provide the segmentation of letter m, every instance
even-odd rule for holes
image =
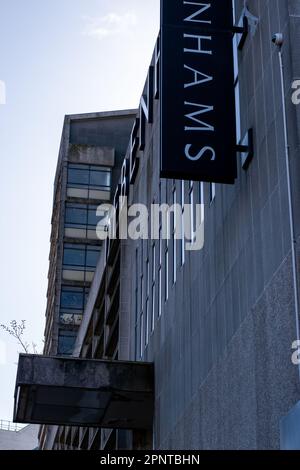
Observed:
[[[210,112],[214,110],[214,106],[208,106],[200,104],[195,103],[185,102],[184,104],[188,106],[191,106],[199,108],[198,110],[184,116],[187,118],[194,121],[195,122],[201,126],[192,127],[186,126],[185,127],[185,131],[207,131],[212,132],[215,130],[213,126],[209,124],[198,119],[198,116],[208,112]]]

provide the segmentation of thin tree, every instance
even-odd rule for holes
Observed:
[[[10,320],[9,326],[8,326],[4,324],[0,324],[0,328],[7,332],[10,335],[14,338],[15,338],[26,354],[30,353],[30,347],[29,343],[25,341],[24,336],[24,332],[26,328],[26,320],[21,320],[20,324],[16,320],[12,320],[11,322]],[[37,349],[36,344],[32,342],[32,349],[34,354],[37,354]]]

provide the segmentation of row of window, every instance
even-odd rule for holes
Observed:
[[[68,325],[80,325],[84,311],[85,306],[88,298],[89,289],[84,287],[62,286],[61,292],[60,305],[60,323]]]
[[[96,246],[81,244],[64,244],[63,267],[67,269],[82,270],[88,269],[94,270],[97,264],[100,252],[100,247]]]
[[[176,236],[179,228],[176,224],[180,224],[181,233],[184,233],[185,215],[185,203],[188,202],[193,209],[190,214],[190,225],[189,230],[191,234],[195,234],[196,215],[195,217],[196,204],[200,205],[201,209],[201,223],[204,222],[204,184],[194,182],[186,183],[182,180],[179,192],[174,181],[172,192],[172,204],[180,204],[181,208],[181,217],[179,221],[173,216],[169,221],[171,226],[167,228],[168,234],[173,235],[165,240],[162,239],[162,227],[160,224],[159,233],[159,240],[153,242],[148,252],[144,254],[144,246],[142,240],[140,244],[140,248],[136,250],[135,271],[136,275],[135,286],[135,353],[136,359],[140,359],[144,350],[148,343],[150,334],[154,330],[155,320],[161,316],[163,302],[167,302],[169,297],[170,274],[172,277],[172,284],[176,284],[178,266],[183,266],[185,263],[186,240],[184,236],[177,240]],[[210,187],[210,203],[212,203],[215,197],[215,186],[213,183]],[[170,270],[169,259],[172,255],[172,273]],[[160,186],[159,203],[162,204],[161,190]],[[188,201],[186,199],[185,194],[188,194]],[[165,198],[167,201],[167,194]]]
[[[71,355],[73,352],[77,334],[77,332],[73,331],[65,330],[61,330],[59,331],[58,344],[58,355]]]
[[[68,186],[76,187],[81,188],[92,188],[104,190],[110,190],[111,184],[111,169],[109,168],[92,165],[84,165],[68,164]]]
[[[96,216],[97,206],[95,205],[90,205],[78,204],[66,203],[65,224],[66,227],[75,228],[95,228],[100,218]]]

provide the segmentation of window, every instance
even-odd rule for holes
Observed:
[[[61,308],[76,309],[78,309],[82,311],[84,306],[84,289],[82,288],[68,287],[62,287],[61,296]]]
[[[156,271],[156,250],[155,241],[152,246],[152,254],[151,258],[152,264],[152,297],[151,295],[152,301],[152,305],[151,312],[152,310],[151,323],[151,333],[154,329],[155,321],[155,301],[156,303],[155,294],[155,287],[156,281],[155,277]]]
[[[169,251],[168,240],[166,240],[165,243],[165,302],[167,302],[169,297]]]
[[[68,170],[68,184],[83,185],[89,185],[89,167],[84,165],[69,165]]]
[[[89,290],[87,288],[68,286],[62,286],[61,292],[60,309],[60,323],[65,324],[80,325],[82,318],[88,295]]]
[[[147,258],[146,263],[146,297],[145,316],[145,345],[147,345],[149,340],[149,312],[150,292],[150,267],[149,258]]]
[[[90,167],[90,178],[89,185],[96,188],[101,187],[99,188],[106,189],[104,190],[110,189],[111,179],[111,174],[110,170],[101,170],[100,171],[98,167]]]
[[[181,235],[182,233],[181,242],[181,266],[183,266],[185,262],[185,226],[184,222],[185,210],[184,203],[185,205],[185,184],[183,180],[181,182],[181,206],[182,210],[181,225]]]
[[[88,227],[96,227],[99,221],[99,217],[95,214],[97,214],[97,206],[88,206],[88,211],[87,216],[88,214],[87,223]]]
[[[176,222],[177,224],[176,215],[177,213],[175,209],[173,216],[172,239],[173,237],[173,284],[175,284],[177,279],[177,244],[176,233],[177,235],[176,228]],[[173,193],[173,204],[175,208],[176,206],[177,200],[176,187],[174,182]]]
[[[84,267],[85,265],[85,247],[82,248],[80,245],[76,246],[72,245],[65,245],[63,261],[64,266],[80,267]]]
[[[140,339],[139,343],[140,343],[139,347],[140,349],[140,357],[142,357],[144,349],[145,328],[144,321],[144,279],[143,264],[144,260],[143,255],[143,240],[141,240],[141,254],[140,267],[141,265],[140,272]]]
[[[204,184],[203,182],[199,182],[199,203],[201,207],[201,223],[205,222],[204,221]]]
[[[88,247],[86,251],[86,264],[85,262],[86,267],[91,268],[96,268],[99,256],[99,250],[96,250],[91,247]]]
[[[74,347],[76,339],[77,333],[73,331],[64,330],[60,330],[58,340],[58,354],[61,355],[71,355],[73,352]]]
[[[99,258],[100,248],[99,246],[95,246],[78,244],[65,244],[64,249],[63,262],[64,268],[74,270],[84,270],[86,267],[89,270],[94,270],[97,264],[98,258]]]
[[[68,226],[85,227],[87,223],[87,213],[86,206],[67,204],[66,206],[65,225]]]
[[[164,265],[165,273],[165,302],[167,302],[169,297],[169,251],[170,231],[170,219],[169,215],[166,219],[167,226],[166,229],[165,251],[165,261]],[[166,202],[168,199],[168,185],[166,181]]]
[[[138,303],[139,297],[139,288],[138,284],[139,280],[139,272],[138,267],[139,263],[138,252],[138,248],[136,249],[135,258],[135,357],[136,361],[139,357],[138,344],[138,329],[139,309],[139,301]]]
[[[97,224],[100,219],[96,216],[97,206],[93,205],[86,205],[66,203],[65,225],[66,227],[87,228],[85,227],[94,228]]]
[[[195,232],[194,227],[195,229],[194,218],[194,185],[193,181],[190,181],[189,191],[189,195],[190,215],[190,239],[192,244],[194,241]]]
[[[68,169],[68,186],[77,187],[89,187],[97,189],[106,190],[104,191],[110,190],[111,182],[111,169],[109,168],[92,165],[81,165],[69,164]]]
[[[158,274],[158,317],[160,317],[162,313],[162,228],[160,225],[159,232],[159,255]]]

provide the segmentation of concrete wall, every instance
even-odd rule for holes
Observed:
[[[209,201],[210,186],[205,183],[205,247],[200,253],[187,253],[184,266],[177,265],[177,282],[172,286],[172,240],[169,246],[169,299],[163,306],[162,317],[155,320],[155,328],[141,359],[155,362],[156,377],[155,449],[279,449],[279,421],[300,398],[297,368],[291,362],[291,344],[296,338],[290,253],[291,249],[289,226],[283,127],[278,54],[271,41],[273,32],[284,32],[286,40],[283,50],[285,64],[286,86],[293,179],[293,202],[296,215],[296,230],[299,235],[299,122],[296,117],[299,112],[290,100],[291,84],[298,66],[296,37],[299,33],[298,3],[286,0],[250,0],[246,3],[251,13],[259,18],[259,24],[249,37],[239,57],[240,67],[242,134],[250,127],[254,128],[255,157],[246,173],[239,163],[238,178],[234,186],[217,185],[215,201]],[[129,201],[148,204],[159,199],[159,124],[158,101],[154,108],[154,125],[147,125],[146,136],[147,147],[141,157],[141,167]],[[151,242],[140,241],[124,246],[132,274],[136,271],[135,259],[138,248],[139,269],[138,280],[142,269],[145,277],[146,259],[150,252]],[[131,359],[135,359],[136,340],[135,331],[135,276],[131,276],[130,293]],[[173,181],[161,181],[162,202],[172,202]],[[245,2],[237,1],[237,17]],[[177,194],[180,194],[180,182],[176,182]],[[156,241],[156,265],[158,262],[158,245]],[[156,280],[156,303],[158,293]],[[186,203],[188,189],[186,183]]]
[[[16,432],[12,431],[0,430],[0,450],[35,450],[38,446],[38,434],[39,426],[35,425],[30,425],[25,427],[21,430]]]

